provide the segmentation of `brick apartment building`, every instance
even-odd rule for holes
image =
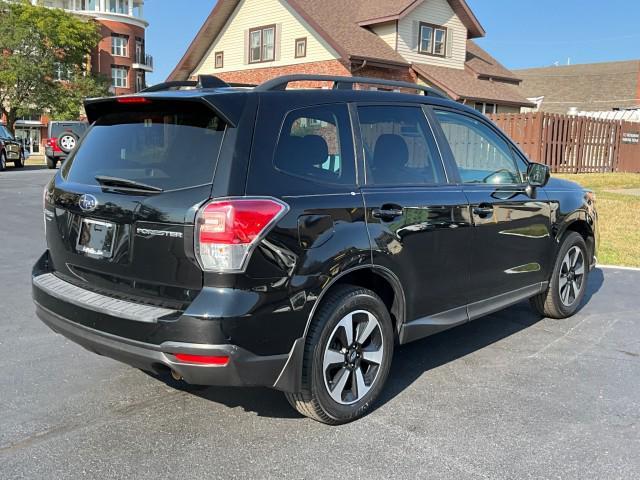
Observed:
[[[441,90],[457,101],[468,104],[485,113],[519,112],[521,108],[533,106],[518,89],[520,79],[472,41],[485,36],[485,31],[464,0],[312,0],[219,0],[178,65],[168,80],[184,80],[202,74],[212,74],[229,81],[256,84],[279,75],[298,73],[307,73],[380,77],[430,85]]]
[[[146,87],[146,74],[153,71],[153,58],[146,53],[145,34],[148,22],[143,19],[144,11],[144,0],[46,0],[42,2],[31,0],[34,5],[39,4],[49,8],[60,8],[72,13],[83,19],[95,21],[99,24],[102,38],[92,55],[91,64],[92,71],[106,76],[111,82],[112,92],[117,95],[134,93]],[[48,117],[40,112],[33,112],[32,114],[18,119],[15,125],[16,137],[23,139],[28,146],[29,153],[36,155],[43,154],[47,138]],[[66,73],[59,70],[56,74],[58,80],[64,80]]]

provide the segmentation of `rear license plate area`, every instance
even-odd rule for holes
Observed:
[[[115,243],[116,225],[112,223],[99,220],[88,219],[86,218],[81,221],[76,248],[77,252],[93,258],[103,258],[108,259],[112,257]]]

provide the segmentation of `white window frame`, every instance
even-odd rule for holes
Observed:
[[[113,34],[111,38],[112,38],[111,52],[113,56],[128,57],[128,48],[129,38],[126,36]]]
[[[418,53],[426,55],[429,55],[441,57],[446,57],[447,51],[448,32],[446,27],[445,27],[424,22],[420,22],[418,32]],[[442,39],[440,43],[442,47],[440,52],[436,52],[436,39],[437,33],[435,32],[442,32]],[[428,48],[423,48],[423,41],[427,39],[424,34],[428,31]]]
[[[112,66],[111,70],[112,76],[112,87],[117,88],[128,88],[128,74],[129,72],[127,68],[119,66]]]

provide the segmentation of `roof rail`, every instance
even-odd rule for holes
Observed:
[[[366,77],[349,77],[325,75],[299,74],[294,74],[275,78],[267,81],[255,88],[255,91],[259,91],[263,92],[270,91],[279,91],[286,90],[288,83],[304,81],[318,81],[333,82],[333,89],[339,89],[352,90],[354,84],[358,84],[381,85],[390,87],[403,88],[423,91],[425,96],[432,96],[445,99],[450,99],[445,94],[433,88],[413,83]]]
[[[250,86],[248,85],[231,85],[225,82],[221,79],[215,76],[209,75],[199,75],[198,80],[172,81],[161,83],[147,88],[141,91],[141,93],[146,93],[162,91],[184,87],[190,87],[202,89],[203,88],[220,88],[234,86]]]

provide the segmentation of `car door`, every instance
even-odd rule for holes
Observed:
[[[550,207],[544,192],[528,189],[525,181],[526,164],[518,158],[514,147],[493,125],[476,115],[445,109],[434,109],[435,116],[447,142],[442,147],[443,152],[450,156],[457,167],[461,186],[469,202],[474,229],[473,234],[469,302],[484,302],[484,306],[469,306],[470,317],[478,316],[488,305],[486,300],[502,294],[531,296],[548,277],[548,259],[553,247],[550,231]]]
[[[466,309],[470,262],[469,249],[471,232],[467,201],[461,187],[448,183],[447,170],[440,155],[424,110],[420,105],[377,104],[361,104],[354,108],[358,121],[356,128],[366,181],[361,188],[364,197],[367,223],[371,241],[374,263],[387,268],[395,274],[403,285],[406,303],[406,328],[401,333],[401,341],[410,341],[467,320]]]

